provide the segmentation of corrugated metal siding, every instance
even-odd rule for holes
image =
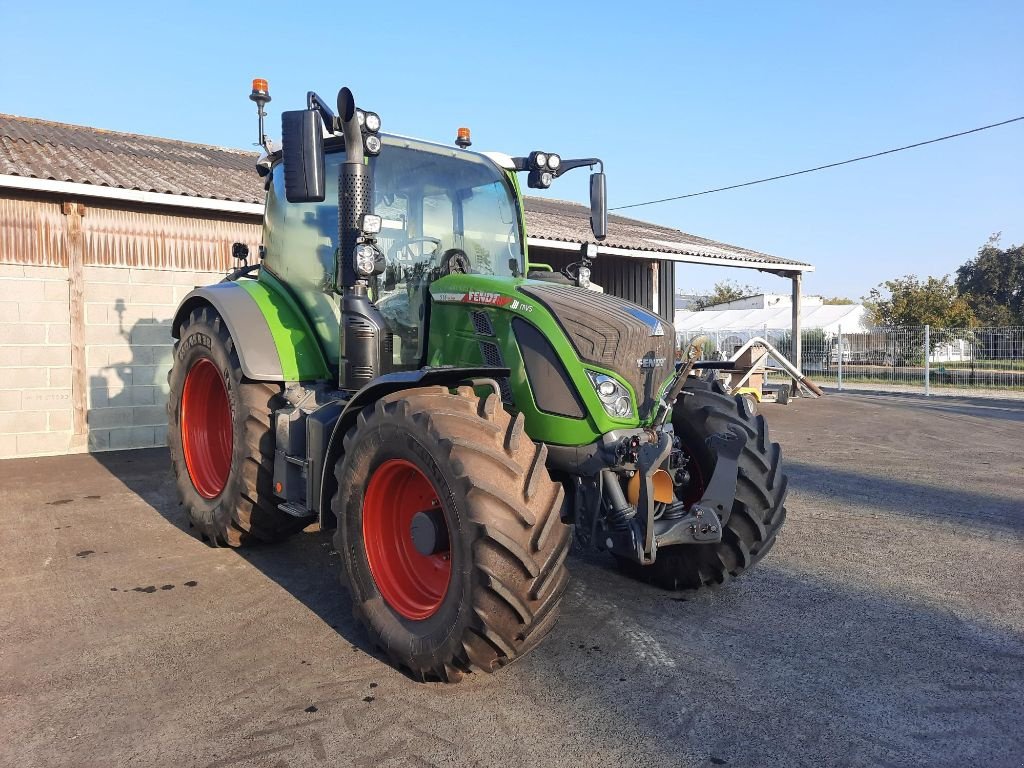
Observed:
[[[671,324],[674,320],[675,273],[676,263],[672,261],[659,261],[660,272],[659,289],[659,314]]]
[[[65,246],[65,223],[60,204],[53,202],[48,202],[0,197],[0,263],[39,266],[67,266],[67,254]]]
[[[643,259],[602,255],[592,263],[592,281],[603,287],[607,293],[630,301],[653,311],[653,282],[651,264],[657,264],[659,272],[659,314],[671,323],[672,317],[675,265],[672,261]],[[531,261],[548,264],[557,270],[579,260],[578,253],[532,246],[530,250]]]
[[[144,207],[127,205],[122,207],[92,205],[87,203],[82,221],[85,265],[115,266],[194,271],[226,271],[232,268],[231,246],[236,242],[246,243],[254,256],[261,240],[261,224],[258,218],[229,217],[219,218],[203,214],[156,213]],[[66,267],[68,263],[66,244],[66,218],[63,214],[61,202],[48,197],[22,198],[0,197],[0,263],[25,265]]]
[[[184,215],[159,214],[108,207],[89,206],[83,219],[83,232],[85,239],[85,264],[102,266],[127,266],[158,269],[175,269],[195,271],[226,271],[232,266],[231,247],[234,242],[245,242],[255,256],[261,237],[261,224]]]

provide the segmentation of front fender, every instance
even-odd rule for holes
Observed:
[[[330,504],[333,487],[333,466],[342,457],[344,436],[355,423],[362,409],[389,394],[402,390],[433,386],[453,387],[474,379],[497,379],[509,376],[509,369],[485,367],[467,368],[427,368],[411,371],[396,372],[379,376],[354,394],[346,403],[332,430],[325,454],[319,481],[319,501],[320,523],[324,528],[329,515],[333,515]]]

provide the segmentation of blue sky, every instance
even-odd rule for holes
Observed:
[[[351,86],[360,102],[382,114],[384,129],[449,142],[460,124],[472,127],[476,148],[521,153],[534,149],[605,158],[612,206],[679,194],[814,166],[1024,115],[1024,2],[749,3],[421,3],[16,3],[2,2],[6,43],[0,48],[0,111],[220,145],[246,147],[256,135],[254,108],[247,96],[252,76],[266,77],[271,83],[271,134],[279,133],[279,111],[300,107],[309,88],[332,100],[340,84]],[[859,297],[883,280],[907,273],[944,275],[972,256],[992,231],[1003,231],[1004,243],[1024,242],[1024,126],[1023,122],[949,142],[789,180],[629,211],[642,219],[817,265],[805,288],[811,292]],[[679,270],[679,287],[702,290],[725,276],[771,290],[786,290],[784,281],[754,272],[688,267]],[[586,173],[551,190],[558,197],[584,201]],[[361,23],[360,37],[351,38],[349,15]]]

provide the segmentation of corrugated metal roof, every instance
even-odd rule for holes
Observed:
[[[600,246],[658,253],[703,257],[722,261],[726,264],[732,260],[760,263],[767,265],[805,267],[809,265],[685,233],[680,230],[622,216],[609,215],[607,239],[601,242]],[[595,242],[590,227],[590,208],[576,203],[548,198],[526,197],[525,201],[528,234],[533,237],[572,243]]]
[[[264,197],[263,183],[254,170],[258,153],[15,116],[0,113],[0,174],[200,198],[262,204]],[[612,214],[609,218],[608,238],[600,245],[624,250],[704,258],[724,264],[744,262],[757,265],[806,268],[810,265],[695,236],[673,228]],[[566,243],[593,242],[587,206],[549,198],[526,197],[525,202],[528,234],[533,238]]]
[[[87,184],[133,190],[254,203],[263,203],[263,184],[255,172],[255,153],[238,150],[0,114],[0,174]]]

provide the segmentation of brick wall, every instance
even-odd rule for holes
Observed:
[[[224,273],[126,267],[83,267],[87,434],[74,436],[68,268],[0,264],[0,458],[31,456],[165,445],[167,378],[171,355],[170,323],[178,303],[195,285],[210,284],[222,278]]]

